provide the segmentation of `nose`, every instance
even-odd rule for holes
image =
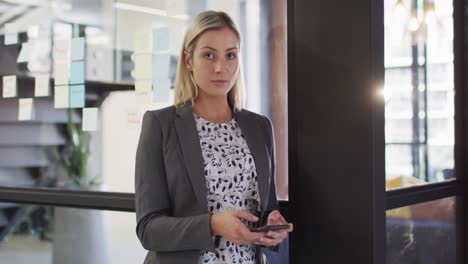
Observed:
[[[223,59],[219,59],[215,61],[214,65],[214,69],[216,73],[224,73],[227,69],[227,61]]]

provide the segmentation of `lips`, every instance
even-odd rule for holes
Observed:
[[[223,86],[227,84],[227,81],[225,80],[212,80],[214,81],[210,81],[217,86]]]

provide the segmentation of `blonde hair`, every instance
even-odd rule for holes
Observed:
[[[225,12],[206,11],[197,15],[187,30],[184,39],[182,48],[179,59],[175,83],[175,99],[174,103],[176,107],[180,107],[190,101],[193,105],[195,100],[198,95],[198,87],[190,71],[186,68],[185,63],[184,56],[188,55],[192,60],[193,56],[193,50],[200,36],[205,32],[209,30],[219,30],[227,27],[235,33],[239,42],[239,48],[241,48],[241,36],[237,26],[229,16]],[[239,69],[236,80],[232,88],[228,93],[228,103],[236,110],[242,109],[244,102],[244,85],[242,71],[242,63],[239,50]]]

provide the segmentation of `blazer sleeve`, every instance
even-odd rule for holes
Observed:
[[[275,145],[274,132],[271,120],[267,117],[265,117],[267,136],[268,151],[270,155],[271,172],[271,176],[269,190],[270,191],[269,195],[269,199],[266,211],[264,215],[264,219],[262,219],[263,223],[266,224],[268,216],[272,211],[279,209],[276,192],[276,186],[275,182],[276,178],[276,152]],[[265,247],[265,248],[275,252],[279,252],[280,245],[272,247]]]
[[[163,136],[160,119],[152,112],[148,111],[143,115],[142,127],[136,152],[135,175],[135,201],[137,222],[136,233],[144,248],[151,251],[167,252],[172,251],[197,250],[214,250],[214,245],[210,222],[210,214],[199,215],[186,217],[174,217],[170,215],[172,211],[165,170],[163,151]]]

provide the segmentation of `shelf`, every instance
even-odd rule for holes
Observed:
[[[117,82],[101,81],[89,80],[85,82],[87,97],[87,99],[98,99],[87,95],[92,94],[102,95],[109,92],[117,91],[121,91],[134,90],[134,84],[129,82]],[[17,76],[17,91],[18,93],[16,98],[23,98],[34,97],[34,76]],[[50,78],[50,87],[54,87],[54,78]],[[2,91],[4,82],[0,81],[0,91]],[[10,99],[15,99],[13,98],[2,98],[3,100]],[[53,95],[53,89],[51,89],[51,95]]]

